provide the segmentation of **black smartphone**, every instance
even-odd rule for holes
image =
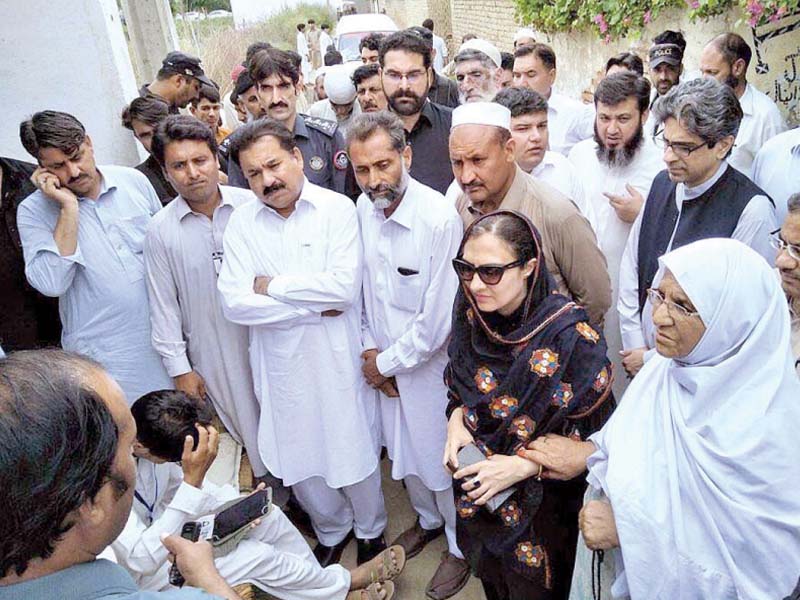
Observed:
[[[188,522],[183,525],[180,536],[193,542],[198,541],[201,531],[201,524],[196,522]],[[177,559],[172,565],[169,572],[169,583],[174,586],[181,587],[185,584],[185,580],[177,565]]]
[[[225,509],[215,516],[212,538],[213,542],[220,541],[248,524],[269,513],[271,503],[271,489],[259,490],[247,496]]]

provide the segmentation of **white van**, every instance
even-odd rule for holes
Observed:
[[[337,23],[334,43],[336,48],[342,55],[345,62],[354,61],[360,61],[359,43],[363,37],[374,32],[388,34],[398,31],[399,28],[390,17],[384,14],[369,13],[367,14],[344,15]]]

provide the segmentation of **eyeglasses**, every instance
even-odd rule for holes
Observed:
[[[708,142],[703,142],[697,145],[693,145],[685,143],[668,141],[664,136],[664,130],[662,129],[655,132],[653,136],[653,140],[656,146],[665,151],[668,147],[672,150],[674,154],[680,158],[685,159],[695,151],[705,146],[712,148],[715,144]]]
[[[426,75],[426,71],[412,71],[408,73],[401,73],[393,70],[384,71],[384,76],[393,83],[400,84],[404,78],[409,84],[414,85],[422,80]]]
[[[794,260],[800,262],[800,245],[788,243],[781,238],[780,229],[770,233],[770,242],[773,248],[779,251],[784,251]]]
[[[659,289],[649,288],[647,292],[648,297],[654,309],[658,307],[662,304],[666,305],[668,313],[672,315],[673,308],[680,316],[687,318],[700,316],[698,311],[691,311],[685,307],[672,301],[667,300]]]
[[[472,281],[476,272],[482,282],[488,285],[495,285],[499,283],[504,275],[505,271],[524,264],[524,261],[519,260],[503,265],[491,265],[491,264],[476,266],[462,259],[454,258],[452,262],[454,269],[461,280],[467,282]]]

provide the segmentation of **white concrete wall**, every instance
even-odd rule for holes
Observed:
[[[84,124],[94,143],[98,164],[112,163],[132,166],[141,160],[133,135],[121,125],[120,114],[124,106],[137,95],[137,88],[115,0],[1,0],[0,5],[0,101],[3,117],[0,121],[0,154],[30,160],[19,140],[19,123],[33,113],[45,109],[61,110],[73,114]]]

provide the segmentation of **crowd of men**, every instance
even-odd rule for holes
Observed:
[[[656,350],[648,293],[663,253],[697,240],[720,236],[743,241],[776,267],[792,309],[794,357],[800,355],[800,129],[788,130],[774,101],[747,81],[752,49],[739,35],[727,32],[709,41],[701,53],[699,79],[685,77],[683,34],[668,30],[654,38],[645,63],[631,52],[610,58],[590,105],[558,92],[556,52],[524,28],[514,37],[514,54],[468,35],[449,64],[446,47],[428,19],[421,27],[361,39],[361,65],[339,64],[326,23],[297,25],[297,53],[257,42],[234,70],[228,95],[207,77],[198,58],[171,51],[156,76],[122,112],[121,120],[149,154],[136,169],[108,164],[95,155],[91,135],[72,114],[40,110],[20,124],[20,141],[36,164],[0,158],[4,294],[0,344],[6,352],[52,345],[80,354],[17,355],[4,385],[43,400],[31,414],[31,427],[18,415],[7,422],[32,432],[30,441],[14,438],[0,415],[0,446],[62,443],[73,450],[38,475],[36,503],[20,502],[20,521],[4,522],[0,559],[0,582],[16,598],[68,597],[52,590],[78,585],[84,598],[136,592],[124,573],[92,559],[107,546],[142,589],[166,590],[166,554],[174,554],[189,583],[221,597],[238,598],[228,585],[253,580],[278,598],[390,599],[392,583],[370,587],[368,574],[338,567],[344,548],[355,538],[359,564],[391,570],[443,534],[448,548],[424,593],[434,600],[452,597],[467,584],[471,570],[457,544],[451,475],[442,468],[448,392],[442,378],[458,280],[452,266],[465,226],[481,215],[505,208],[528,216],[541,235],[543,255],[558,290],[582,305],[608,341],[617,399]],[[208,409],[247,454],[256,481],[267,483],[297,526],[306,518],[317,543],[311,554],[283,512],[260,527],[252,547],[228,561],[176,537],[183,524],[222,497],[203,482],[217,449]],[[393,542],[403,553],[385,554],[387,521],[379,466],[383,449],[392,462],[391,477],[403,482],[417,521]],[[151,432],[172,431],[172,447]],[[88,436],[106,436],[104,449]],[[29,494],[18,488],[9,501]],[[34,461],[20,449],[17,460]]]

